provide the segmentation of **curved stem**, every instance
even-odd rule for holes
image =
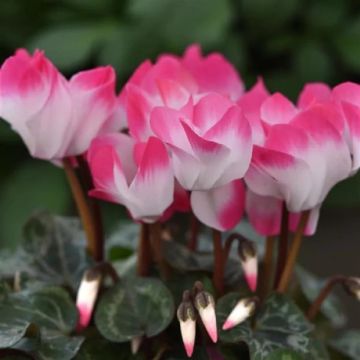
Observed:
[[[311,305],[307,313],[307,318],[311,321],[313,321],[320,310],[321,306],[325,300],[329,295],[333,289],[335,285],[339,283],[343,283],[346,279],[346,277],[342,276],[333,276],[327,283],[321,291],[318,296]]]
[[[283,203],[282,210],[281,225],[281,229],[280,236],[278,240],[278,244],[277,263],[275,279],[274,288],[278,286],[286,263],[288,248],[288,237],[289,217],[289,213],[286,207],[285,201]]]
[[[96,231],[93,222],[93,220],[89,205],[87,201],[86,196],[82,188],[79,180],[71,164],[70,160],[67,158],[63,160],[64,170],[68,180],[72,193],[74,199],[77,207],[80,218],[85,232],[87,241],[87,247],[88,251],[93,258],[96,258],[96,252],[97,248],[96,239]]]
[[[220,297],[224,292],[224,268],[225,270],[224,255],[221,240],[221,235],[220,231],[213,229],[213,242],[214,262],[214,266],[213,281],[216,292]]]
[[[150,236],[150,232],[149,225],[145,223],[144,222],[141,226],[139,242],[138,249],[138,255],[137,272],[139,276],[147,276],[149,273],[151,262],[151,251]]]
[[[94,225],[96,241],[95,260],[100,262],[104,260],[104,231],[103,226],[100,206],[98,200],[88,196],[88,201],[91,213],[92,213],[93,225]],[[89,166],[87,162],[83,156],[77,156],[77,160],[79,164],[80,176],[80,180],[82,180],[84,188],[86,192],[90,191],[93,187],[93,182]]]
[[[169,274],[169,269],[163,255],[163,246],[162,227],[160,222],[156,222],[156,223],[149,225],[150,229],[150,234],[152,246],[152,249],[154,257],[155,262],[157,263],[160,271],[160,273],[164,279],[168,278]]]
[[[269,236],[266,240],[265,246],[264,265],[262,283],[261,292],[262,290],[262,298],[265,298],[269,291],[271,287],[271,281],[273,274],[273,266],[274,248],[276,237],[274,236]]]
[[[109,276],[112,280],[113,283],[115,284],[120,281],[120,278],[118,274],[114,268],[111,263],[105,262],[103,262],[98,264],[93,268],[95,271],[99,271],[102,275],[106,276],[105,275]]]
[[[294,236],[294,238],[290,249],[288,258],[286,262],[285,267],[278,286],[277,290],[281,293],[285,292],[287,289],[292,275],[296,260],[298,256],[300,249],[304,231],[309,218],[310,210],[303,212],[300,218],[298,226]]]

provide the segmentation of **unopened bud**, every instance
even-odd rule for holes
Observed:
[[[204,325],[206,330],[210,337],[213,342],[216,343],[218,339],[217,329],[217,325],[215,309],[214,299],[212,295],[205,291],[201,291],[196,295],[195,300],[195,305],[199,313],[201,319]]]
[[[239,301],[234,308],[223,325],[223,330],[227,330],[232,328],[240,324],[246,320],[251,316],[252,316],[255,311],[256,306],[257,302],[256,298],[246,298]]]
[[[143,337],[139,336],[140,337],[134,337],[131,341],[131,351],[133,355],[135,355],[137,354],[143,340]]]
[[[77,295],[76,304],[79,314],[79,318],[77,328],[79,331],[85,328],[89,325],[95,305],[100,287],[102,278],[101,274],[98,270],[90,269],[85,272],[79,287]]]
[[[244,273],[245,278],[250,289],[255,292],[257,287],[258,267],[257,251],[255,246],[253,242],[246,240],[240,242],[238,250],[239,255]]]
[[[345,289],[350,295],[355,297],[356,299],[360,301],[360,278],[354,277],[350,277],[344,281],[344,285]]]
[[[193,306],[190,301],[183,301],[180,305],[177,311],[177,317],[179,321],[180,325],[180,329],[183,342],[187,356],[191,358],[194,348],[195,339],[196,331],[196,321],[195,310]]]

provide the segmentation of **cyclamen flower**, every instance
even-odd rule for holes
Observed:
[[[32,156],[43,159],[55,160],[84,153],[94,137],[101,133],[113,130],[113,118],[116,101],[115,86],[115,71],[110,67],[101,67],[91,70],[80,72],[67,81],[41,51],[36,51],[32,56],[25,50],[21,49],[5,61],[0,70],[0,116],[10,123],[13,129],[22,137]]]
[[[154,66],[148,59],[138,67],[120,94],[120,102],[123,107],[123,115],[126,119],[131,133],[138,141],[143,141],[153,133],[149,124],[151,111],[158,106],[166,106],[173,109],[186,111],[187,105],[191,97],[196,102],[206,93],[215,92],[235,101],[244,93],[243,83],[235,69],[220,53],[214,53],[203,58],[199,45],[192,45],[186,49],[183,58],[168,54],[160,56]]]
[[[307,230],[312,233],[316,225],[319,207],[328,193],[335,184],[349,176],[352,165],[350,151],[343,136],[344,128],[344,122],[335,105],[326,103],[313,102],[303,109],[297,108],[281,94],[277,93],[268,98],[262,103],[260,111],[262,120],[266,131],[266,139],[262,146],[254,146],[253,157],[249,170],[245,178],[247,184],[252,192],[263,197],[274,198],[285,202],[288,210],[297,214],[305,210],[312,210],[313,214],[310,214],[312,229]],[[271,214],[269,206],[264,210],[260,210],[259,199],[252,202],[248,209],[251,217],[258,223]],[[279,212],[279,204],[272,203],[273,212]],[[277,219],[281,218],[278,214]]]
[[[169,157],[165,146],[159,139],[152,137],[145,143],[135,143],[131,137],[120,133],[115,133],[96,138],[92,143],[87,155],[94,183],[95,189],[90,192],[92,196],[109,201],[122,204],[127,208],[134,219],[150,223],[155,221],[161,217],[166,209],[172,204],[174,193],[174,179]]]

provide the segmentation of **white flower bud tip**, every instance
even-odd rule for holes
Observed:
[[[195,301],[195,305],[199,313],[201,319],[204,325],[206,330],[210,337],[213,342],[216,343],[218,339],[217,325],[214,301],[213,296],[206,292],[201,292],[196,295]]]
[[[253,257],[255,258],[250,258],[245,261],[241,261],[244,272],[245,278],[249,287],[253,293],[254,292],[255,292],[257,288],[258,267],[257,257]]]
[[[95,305],[101,283],[101,279],[102,277],[100,272],[93,270],[87,270],[84,275],[77,293],[76,305],[79,313],[79,319],[77,327],[78,330],[81,330],[85,328],[89,325]]]
[[[180,330],[183,342],[187,356],[191,357],[193,353],[195,341],[196,331],[195,310],[192,304],[188,301],[183,301],[180,305],[177,312],[177,316],[180,324]]]
[[[228,330],[240,324],[249,318],[254,312],[256,304],[256,301],[252,298],[247,298],[239,301],[234,308],[223,325],[223,330]]]
[[[131,341],[131,351],[133,355],[135,355],[137,354],[142,342],[143,338],[141,336],[139,337],[134,337]]]

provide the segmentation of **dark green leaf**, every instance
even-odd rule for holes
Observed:
[[[360,330],[348,330],[338,336],[329,342],[330,346],[332,347],[342,354],[347,356],[351,359],[356,360],[360,359]]]
[[[30,323],[26,322],[22,322],[16,323],[11,324],[7,322],[4,322],[0,320],[0,348],[6,348],[11,347],[21,340],[24,337],[27,330],[30,324]]]
[[[80,228],[80,224],[77,219],[52,216],[46,212],[32,217],[25,226],[24,231],[24,248],[37,277],[41,280],[52,283],[68,285],[76,289],[84,272],[91,264],[90,259],[86,256],[84,234]]]
[[[97,326],[102,335],[110,341],[119,342],[123,342],[128,341],[135,337],[142,336],[152,337],[158,334],[168,326],[173,318],[174,314],[174,303],[171,295],[169,291],[159,280],[150,278],[133,278],[127,282],[122,281],[106,293],[101,299],[96,311],[95,320]]]
[[[42,327],[49,329],[60,331],[66,334],[71,332],[75,328],[77,320],[77,310],[72,300],[66,291],[61,288],[53,287],[48,287],[34,292],[26,291],[18,293],[11,293],[1,301],[0,312],[0,324],[8,324],[8,326],[17,326],[15,325],[25,326],[30,322]]]
[[[325,343],[317,339],[315,339],[311,341],[310,353],[311,354],[307,355],[309,359],[314,360],[330,360],[330,357],[327,349]]]
[[[325,286],[326,280],[321,279],[312,274],[303,268],[298,265],[296,271],[301,289],[305,296],[309,302],[313,302],[319,294],[323,287]],[[327,318],[332,324],[335,327],[341,327],[345,325],[347,320],[344,309],[339,299],[333,294],[330,294],[323,303],[321,307],[321,311]]]
[[[71,337],[65,336],[56,332],[44,331],[42,334],[40,347],[37,352],[37,359],[42,360],[72,360],[79,350],[85,338],[79,337]]]

